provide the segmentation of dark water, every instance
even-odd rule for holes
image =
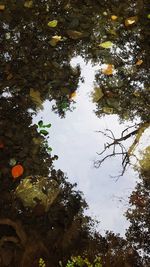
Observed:
[[[149,267],[149,223],[150,156],[149,127],[150,108],[149,93],[149,34],[150,12],[147,1],[102,1],[44,1],[0,1],[0,147],[0,266],[90,266],[86,262],[73,265],[67,265],[67,261],[73,256],[84,256],[92,263],[98,255],[102,262],[91,266],[123,266],[127,267],[138,266]]]

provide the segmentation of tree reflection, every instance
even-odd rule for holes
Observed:
[[[140,231],[141,213],[146,211],[145,206],[148,184],[145,179],[148,175],[142,174],[143,180],[142,184],[138,185],[131,197],[130,202],[137,205],[135,209],[128,211],[127,216],[131,222],[131,226],[127,232],[127,240],[107,231],[105,238],[93,230],[94,222],[91,218],[84,215],[84,210],[88,207],[80,191],[75,190],[75,185],[70,184],[62,171],[54,169],[53,162],[58,156],[52,157],[47,149],[44,136],[38,131],[38,126],[32,124],[32,114],[40,109],[46,99],[55,101],[52,110],[64,118],[66,110],[71,110],[72,94],[76,91],[81,78],[80,67],[73,68],[70,61],[74,56],[81,55],[87,61],[91,60],[92,64],[100,64],[100,70],[96,76],[96,88],[98,88],[98,95],[95,99],[97,109],[96,113],[99,117],[105,114],[118,114],[121,120],[140,118],[142,123],[149,123],[149,115],[148,83],[149,75],[148,70],[149,64],[147,58],[149,54],[148,41],[148,21],[146,9],[146,1],[127,1],[123,3],[113,0],[109,7],[107,1],[93,1],[89,0],[81,1],[16,1],[5,0],[0,7],[0,43],[0,105],[0,192],[1,196],[0,203],[0,266],[39,266],[39,258],[44,258],[46,266],[58,266],[60,260],[65,264],[72,255],[84,255],[93,261],[96,255],[101,255],[103,266],[110,267],[125,266],[148,266],[147,257],[142,261],[137,249],[143,249],[147,254],[148,250],[144,231],[142,241],[138,239]],[[22,202],[15,194],[18,184],[29,176],[36,184],[36,177],[46,177],[57,182],[61,190],[47,212],[43,209],[42,203],[36,198],[37,205],[33,208],[25,207]],[[12,161],[24,166],[24,173],[20,178],[14,181],[11,173]],[[101,48],[100,43],[110,41],[113,45],[112,49]],[[135,22],[129,27],[125,25],[125,19],[131,20],[131,16],[136,17]],[[51,27],[47,24],[54,20],[58,22],[58,26]],[[101,71],[102,64],[109,65],[109,71]],[[148,225],[147,212],[144,218],[144,223]],[[115,22],[110,18],[113,13],[117,18]],[[46,188],[43,188],[44,194],[46,194]],[[134,242],[134,246],[130,243]]]

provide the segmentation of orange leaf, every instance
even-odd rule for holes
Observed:
[[[139,59],[138,59],[136,63],[137,66],[140,66],[143,62],[143,60]]]
[[[106,75],[112,75],[114,70],[114,65],[108,64],[109,65],[105,65],[107,66],[102,69],[102,73]]]
[[[74,93],[71,93],[69,98],[72,99],[74,99],[76,96],[76,92],[72,92]]]
[[[14,179],[18,178],[19,177],[23,174],[24,170],[25,169],[21,166],[23,165],[17,164],[19,165],[15,165],[12,169],[11,172]]]

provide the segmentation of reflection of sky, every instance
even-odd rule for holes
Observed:
[[[104,162],[100,169],[95,169],[93,166],[94,159],[98,159],[96,152],[102,151],[106,140],[104,136],[96,131],[100,130],[102,131],[107,128],[111,129],[115,133],[116,137],[120,137],[121,132],[129,123],[125,125],[119,125],[118,119],[116,115],[102,117],[101,119],[97,118],[93,111],[95,106],[91,101],[89,96],[93,86],[94,72],[99,67],[92,68],[90,64],[86,64],[80,59],[79,61],[82,68],[82,75],[85,79],[85,83],[81,83],[79,87],[76,99],[76,109],[72,112],[68,112],[65,119],[60,119],[57,114],[51,113],[51,104],[48,100],[44,104],[44,110],[38,114],[34,121],[36,122],[42,118],[45,123],[51,123],[52,125],[50,132],[49,144],[53,149],[53,153],[59,156],[58,160],[55,164],[56,168],[59,168],[67,174],[70,182],[77,182],[79,190],[83,191],[84,195],[89,206],[88,213],[100,221],[100,230],[112,230],[123,234],[128,224],[123,215],[127,207],[127,198],[134,187],[135,183],[135,173],[130,169],[127,170],[126,174],[117,181],[109,176],[111,175],[116,176],[121,170],[121,158],[111,158]],[[76,64],[77,60],[73,60],[73,65]],[[121,197],[122,202],[118,201]]]

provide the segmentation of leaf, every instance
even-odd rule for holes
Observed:
[[[113,21],[117,20],[118,17],[116,15],[112,15],[111,17],[111,21],[112,19]]]
[[[2,4],[0,6],[0,11],[1,11],[5,10],[5,6],[6,5]]]
[[[15,160],[17,159],[11,158],[9,162],[10,166],[12,166],[16,165],[17,161]]]
[[[11,172],[14,179],[16,179],[22,175],[24,171],[24,169],[22,165],[21,164],[17,164],[19,165],[15,165],[12,169]]]
[[[49,146],[47,149],[48,152],[51,152],[52,150],[51,146],[50,148]]]
[[[30,88],[30,96],[32,100],[36,105],[38,107],[42,108],[42,102],[41,98],[40,93],[39,91],[32,88]]]
[[[69,37],[70,38],[74,40],[75,40],[79,39],[83,37],[83,33],[78,31],[68,30],[67,29],[67,33]]]
[[[40,132],[40,134],[44,134],[42,135],[46,136],[50,133],[44,129],[41,129]]]
[[[39,128],[40,127],[43,127],[43,121],[41,119],[38,123]]]
[[[134,24],[138,21],[138,17],[136,16],[132,16],[134,17],[130,17],[125,20],[125,25],[126,27],[130,26]]]
[[[77,95],[76,91],[74,91],[74,92],[70,94],[69,98],[72,99],[74,99]]]
[[[149,15],[148,13],[147,18],[150,19],[150,14]]]
[[[57,35],[55,36],[53,36],[50,41],[51,42],[49,42],[51,46],[56,46],[58,42],[62,41],[62,37]]]
[[[46,128],[50,128],[51,126],[51,124],[46,124],[48,125],[44,125],[41,127]]]
[[[28,0],[30,1],[25,1],[24,6],[24,7],[28,8],[32,8],[33,4],[33,1]]]
[[[114,70],[114,65],[110,64],[107,64],[106,67],[105,66],[102,70],[102,73],[106,75],[112,75]]]
[[[93,102],[98,102],[104,95],[102,89],[98,87],[95,87],[94,89],[94,93],[93,91],[92,96]]]
[[[137,66],[140,66],[143,62],[143,60],[139,59],[138,59],[136,63]]]
[[[103,107],[102,111],[107,114],[113,114],[113,108],[107,107]]]
[[[53,21],[49,21],[47,25],[50,27],[55,28],[57,26],[58,22],[57,20],[51,20]]]
[[[114,44],[110,41],[105,41],[107,42],[104,42],[98,45],[99,46],[106,49],[110,49],[113,45]]]

